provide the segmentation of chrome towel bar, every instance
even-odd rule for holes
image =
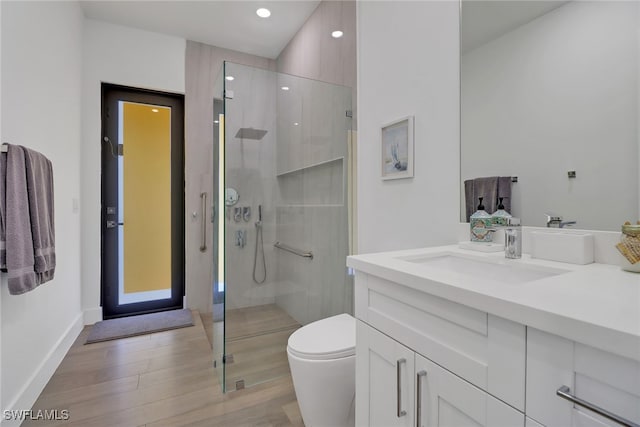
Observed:
[[[313,259],[313,254],[311,251],[305,252],[291,247],[287,245],[283,244],[279,242],[275,242],[274,247],[275,247],[302,257]]]
[[[640,427],[640,425],[610,412],[591,403],[572,395],[569,386],[563,385],[555,392],[558,396],[575,404],[586,408],[604,417],[621,425],[629,427]]]

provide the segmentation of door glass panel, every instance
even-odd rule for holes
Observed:
[[[118,108],[119,119],[118,140],[118,229],[119,285],[118,300],[120,305],[140,302],[171,298],[172,267],[171,262],[171,108],[161,106],[120,101]]]

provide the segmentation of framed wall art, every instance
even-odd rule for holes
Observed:
[[[381,147],[382,153],[381,176],[383,180],[410,178],[414,177],[414,116],[408,116],[384,125],[381,130]]]

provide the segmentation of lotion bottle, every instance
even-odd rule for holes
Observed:
[[[508,219],[513,217],[510,213],[505,210],[503,203],[503,199],[501,196],[499,199],[498,209],[492,215],[492,224],[495,226],[506,226],[508,223]]]
[[[492,233],[490,232],[493,225],[492,222],[492,216],[487,213],[483,204],[482,203],[483,197],[479,197],[479,204],[476,212],[470,216],[470,235],[471,241],[478,242],[492,242]]]

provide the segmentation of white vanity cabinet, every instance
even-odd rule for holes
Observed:
[[[356,346],[356,426],[454,426],[485,425],[495,427],[597,427],[626,425],[640,427],[640,277],[604,263],[569,267],[564,264],[527,258],[504,261],[499,254],[471,255],[458,247],[445,246],[348,257],[347,264],[356,270],[355,287],[355,315],[358,320]],[[531,271],[552,273],[544,277],[530,277]],[[500,270],[501,275],[481,274]]]
[[[626,358],[569,340],[532,328],[528,328],[527,350],[526,412],[528,417],[547,427],[587,427],[620,426],[621,424],[610,420],[590,410],[585,406],[573,403],[557,395],[557,390],[563,386],[569,387],[566,392],[584,401],[585,405],[594,405],[640,426],[640,362]]]
[[[524,413],[520,412],[460,378],[361,321],[357,321],[356,376],[356,426],[400,426],[452,426],[525,427]]]
[[[401,343],[499,399],[524,412],[526,330],[524,326],[451,301],[364,273],[357,272],[355,284],[355,314],[357,318]]]

